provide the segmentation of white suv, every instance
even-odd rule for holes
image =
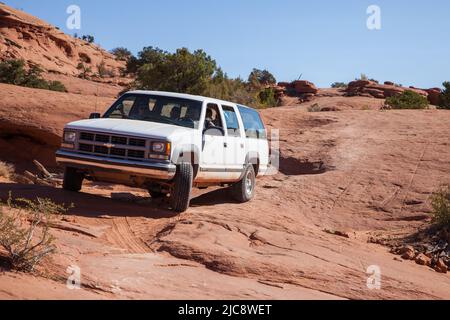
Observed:
[[[253,109],[230,102],[204,97],[173,93],[146,91],[132,91],[121,96],[103,116],[92,113],[90,119],[70,123],[65,128],[62,146],[56,155],[57,162],[65,168],[63,189],[76,192],[81,190],[83,179],[120,184],[147,189],[153,198],[170,196],[171,208],[179,213],[185,211],[189,206],[192,187],[205,188],[212,186],[230,186],[232,196],[239,202],[248,202],[254,197],[256,177],[266,173],[269,165],[269,148],[266,130],[258,112]]]

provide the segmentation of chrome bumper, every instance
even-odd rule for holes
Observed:
[[[56,160],[59,165],[91,170],[96,171],[96,170],[125,173],[140,176],[161,180],[170,180],[175,176],[176,170],[176,166],[172,164],[158,163],[148,163],[144,162],[114,159],[111,159],[89,155],[83,155],[59,150],[56,154]]]

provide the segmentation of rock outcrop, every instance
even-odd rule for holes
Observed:
[[[22,11],[14,9],[4,4],[0,3],[0,60],[15,59],[22,59],[26,61],[28,65],[38,65],[46,71],[56,73],[74,76],[79,75],[80,71],[76,68],[81,62],[92,69],[92,72],[98,72],[98,66],[103,63],[104,68],[111,74],[120,75],[120,69],[125,66],[125,62],[116,60],[114,55],[107,52],[98,46],[65,34],[53,26]]]
[[[383,84],[368,80],[355,80],[357,81],[350,82],[346,90],[346,96],[363,96],[372,97],[376,98],[383,99],[397,95],[402,93],[407,90],[413,91],[428,98],[429,94],[427,90],[418,89],[413,87],[407,88],[396,85],[392,82],[387,81]]]

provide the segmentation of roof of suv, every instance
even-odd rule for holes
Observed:
[[[165,96],[183,99],[186,99],[202,101],[207,100],[221,104],[234,104],[247,108],[251,109],[249,107],[232,102],[213,98],[195,95],[177,93],[160,91],[159,91],[134,90],[136,91],[130,91],[125,93],[128,94],[143,94],[152,95]]]

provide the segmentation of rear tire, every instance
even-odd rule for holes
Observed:
[[[63,189],[68,190],[66,191],[78,192],[82,189],[82,185],[84,178],[84,174],[77,171],[77,169],[70,167],[66,167],[65,170],[63,184]]]
[[[192,187],[193,181],[193,169],[192,164],[188,163],[181,163],[177,168],[175,177],[174,182],[174,186],[170,198],[170,202],[173,210],[180,213],[186,211],[189,206]]]
[[[244,174],[242,180],[235,184],[231,188],[231,193],[233,198],[237,201],[241,203],[249,202],[254,198],[256,182],[256,176],[254,168],[252,164],[248,164],[245,169]]]

